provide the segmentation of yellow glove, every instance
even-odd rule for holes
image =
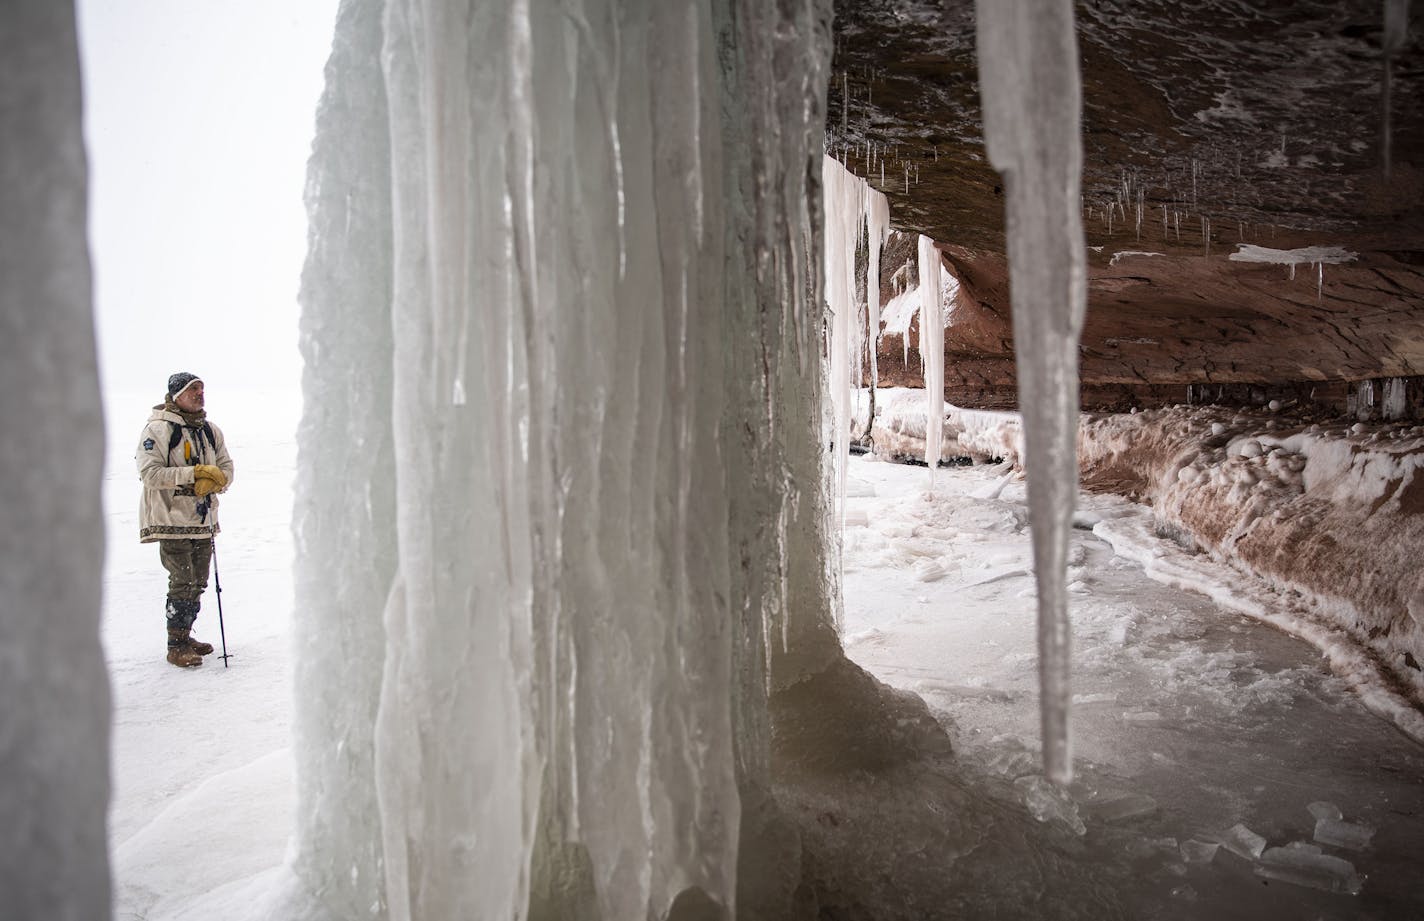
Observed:
[[[225,488],[227,484],[227,477],[219,467],[212,465],[200,464],[195,466],[195,472],[194,491],[197,496],[204,497],[210,493]]]

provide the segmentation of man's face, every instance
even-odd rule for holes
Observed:
[[[196,412],[202,410],[204,406],[204,384],[200,381],[194,381],[174,398],[174,403],[185,412]]]

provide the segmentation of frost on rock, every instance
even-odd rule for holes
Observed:
[[[1045,775],[1061,784],[1071,780],[1072,766],[1068,732],[1070,635],[1065,585],[1066,553],[1077,486],[1078,348],[1086,304],[1085,257],[1080,205],[1081,145],[1079,130],[1081,95],[1072,0],[976,0],[977,54],[986,143],[991,164],[1004,176],[1007,195],[1007,229],[1019,401],[1022,408],[1038,596],[1040,684]]]
[[[106,819],[109,796],[110,691],[98,633],[105,530],[100,491],[105,445],[95,345],[86,226],[88,179],[81,125],[81,79],[73,4],[20,0],[0,7],[0,236],[0,384],[0,420],[10,434],[0,447],[0,506],[6,513],[0,537],[0,695],[5,711],[0,720],[0,897],[5,918],[108,918],[111,913]]]
[[[298,672],[298,842],[289,917],[502,918],[554,912],[611,918],[664,917],[678,898],[734,909],[740,860],[758,870],[758,855],[739,841],[741,809],[768,787],[767,685],[839,653],[826,552],[827,499],[822,473],[818,190],[809,176],[820,155],[830,8],[823,0],[769,6],[748,0],[590,0],[572,7],[549,0],[344,0],[308,179],[311,249],[303,284],[304,397],[302,499],[294,519],[302,568],[297,602],[333,641]]]

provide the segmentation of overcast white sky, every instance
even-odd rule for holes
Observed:
[[[78,0],[90,176],[90,235],[101,368],[106,388],[144,391],[159,400],[167,375],[179,369],[199,373],[208,384],[210,406],[220,405],[222,390],[286,385],[298,399],[297,292],[307,241],[302,193],[323,69],[329,50],[338,0]]]

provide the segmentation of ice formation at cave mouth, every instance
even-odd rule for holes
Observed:
[[[856,280],[819,276],[821,191],[813,185],[824,132],[830,0],[585,0],[576,10],[551,0],[343,0],[308,181],[311,249],[303,280],[304,415],[295,516],[299,607],[308,636],[297,677],[298,828],[285,918],[516,917],[558,888],[575,909],[608,918],[661,917],[687,899],[734,913],[739,871],[765,855],[743,848],[743,810],[768,789],[768,688],[818,670],[838,653],[822,432],[822,296],[842,304],[847,356]],[[1044,258],[1012,261],[1024,396],[1040,600],[1046,774],[1068,779],[1062,538],[1072,501],[1073,352],[1082,311],[1077,75],[1071,3],[979,2],[988,152],[1010,187],[1010,249]],[[72,22],[23,0],[20,34],[53,49],[61,126],[78,126]],[[57,141],[64,190],[83,187],[76,130]],[[845,195],[845,221],[881,233],[882,211]],[[75,357],[75,402],[94,396],[88,339]],[[107,899],[102,859],[82,862],[84,897]],[[85,766],[104,759],[101,729],[74,746]],[[97,484],[95,448],[73,479]],[[102,700],[102,668],[92,668],[89,709]],[[78,309],[53,322],[91,329]],[[92,501],[75,528],[94,534]],[[54,233],[77,240],[75,219]],[[103,799],[103,783],[78,784]]]
[[[309,181],[312,245],[303,286],[306,413],[298,508],[299,564],[298,604],[345,662],[317,653],[298,672],[300,802],[295,894],[354,918],[379,906],[393,918],[517,915],[553,893],[604,918],[661,917],[688,892],[734,911],[739,862],[758,858],[741,846],[741,810],[767,786],[767,687],[838,652],[827,560],[828,493],[822,477],[820,320],[819,223],[807,172],[821,159],[830,3],[588,0],[574,13],[561,4],[348,0],[342,5]],[[841,316],[834,337],[848,345],[856,282],[846,273],[825,281]],[[325,454],[354,431],[376,450],[359,466]],[[337,499],[370,495],[364,508]],[[855,237],[826,242],[854,251]]]

